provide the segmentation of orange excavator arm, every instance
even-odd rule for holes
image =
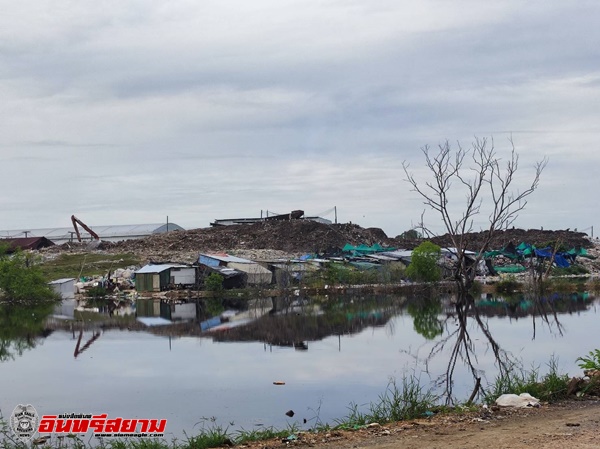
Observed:
[[[82,241],[80,233],[77,225],[79,224],[82,228],[88,232],[95,240],[100,240],[100,237],[90,228],[84,223],[73,215],[72,214],[71,218],[77,237],[79,242],[81,242]]]

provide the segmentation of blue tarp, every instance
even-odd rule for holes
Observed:
[[[560,268],[569,268],[570,264],[565,257],[561,254],[554,254],[554,263]],[[552,248],[549,247],[541,249],[535,249],[535,254],[537,257],[548,258],[552,258],[553,253]]]

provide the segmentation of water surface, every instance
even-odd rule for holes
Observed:
[[[318,420],[330,423],[346,414],[351,402],[363,406],[376,399],[385,389],[391,377],[401,378],[406,373],[418,375],[423,385],[432,386],[446,370],[458,323],[451,304],[446,302],[423,317],[406,305],[406,298],[356,298],[335,306],[317,307],[312,304],[299,310],[287,311],[282,319],[266,315],[248,335],[240,328],[233,334],[238,341],[215,341],[212,337],[161,335],[140,331],[116,330],[98,331],[101,335],[84,351],[74,358],[79,333],[58,331],[36,339],[37,345],[0,364],[0,381],[3,386],[0,407],[6,418],[17,404],[31,403],[40,414],[72,413],[107,413],[109,417],[168,418],[167,436],[181,437],[199,429],[204,418],[215,417],[219,423],[232,429],[255,429],[263,425],[281,428],[294,423],[306,429]],[[581,374],[575,359],[596,348],[600,337],[598,322],[598,303],[593,297],[566,299],[558,314],[547,322],[529,313],[525,302],[509,309],[496,301],[480,302],[484,321],[499,345],[526,366],[540,365],[543,372],[552,354],[558,358],[560,370],[573,375]],[[466,322],[478,368],[484,376],[484,384],[492,381],[497,372],[496,360],[479,325],[472,319]],[[468,369],[459,361],[454,378],[454,396],[465,399],[475,383]],[[450,338],[437,355],[429,357],[433,348],[446,338]],[[95,335],[91,329],[83,333],[81,346]],[[300,332],[298,339],[285,334],[291,329]],[[227,339],[227,333],[217,333],[218,339]],[[292,419],[284,414],[289,410],[296,412]],[[317,341],[307,339],[307,335],[318,335]],[[286,385],[274,385],[273,381],[283,381]],[[311,329],[300,336],[303,327]]]

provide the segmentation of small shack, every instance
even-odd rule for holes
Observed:
[[[54,292],[60,295],[63,300],[70,300],[75,299],[75,278],[63,278],[61,279],[55,280],[48,283]]]
[[[228,267],[246,273],[246,281],[248,285],[267,285],[271,283],[273,275],[270,270],[258,264],[257,262],[222,253],[218,253],[214,254],[200,254],[198,261],[199,264],[211,267]]]
[[[304,278],[307,274],[319,270],[316,266],[304,261],[274,261],[272,262],[264,262],[269,270],[274,273],[274,277],[273,282],[281,287],[287,287],[292,284],[296,284]]]
[[[169,288],[184,287],[194,286],[196,283],[196,268],[177,264],[158,264],[154,265],[150,264],[143,267],[135,272],[135,282],[136,290],[140,292],[146,291],[153,292],[165,291]]]
[[[246,273],[232,268],[216,266],[218,267],[211,267],[204,265],[199,266],[201,272],[200,276],[204,279],[213,273],[217,273],[223,277],[223,282],[222,284],[224,289],[235,289],[244,288],[247,283],[247,277]]]
[[[69,317],[74,317],[74,312],[77,306],[77,302],[75,299],[75,289],[76,291],[75,283],[76,279],[72,278],[62,278],[48,283],[52,290],[60,296],[62,300],[61,303],[56,305],[53,311],[54,315],[57,315]]]

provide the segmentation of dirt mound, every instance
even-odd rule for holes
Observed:
[[[325,224],[307,220],[294,220],[290,221],[268,221],[251,224],[197,229],[186,231],[176,231],[165,234],[159,234],[137,240],[129,240],[116,243],[102,242],[101,249],[147,254],[153,253],[165,256],[171,253],[181,253],[219,251],[231,252],[237,250],[260,249],[279,250],[289,254],[320,253],[331,247],[342,248],[347,242],[354,245],[365,244],[370,245],[377,243],[383,246],[395,246],[396,241],[387,237],[384,231],[378,228],[365,229],[353,224]]]
[[[275,258],[308,253],[322,253],[331,248],[341,248],[346,244],[358,245],[362,244],[371,245],[377,243],[384,247],[388,246],[406,249],[414,249],[421,241],[387,237],[384,231],[378,228],[363,228],[354,224],[325,224],[307,220],[292,220],[290,221],[268,221],[245,225],[227,226],[170,232],[166,234],[158,234],[143,239],[129,240],[116,243],[102,242],[99,248],[111,252],[131,252],[147,260],[162,261],[166,260],[188,262],[195,260],[199,252],[226,252],[249,258],[262,259]],[[592,242],[584,233],[569,231],[552,231],[512,229],[497,233],[489,249],[500,249],[510,242],[516,245],[522,242],[534,244],[539,248],[558,242],[568,249],[575,247],[592,247]],[[468,249],[477,250],[484,238],[484,233],[471,233],[466,237],[469,242]],[[429,239],[444,248],[453,246],[448,234]]]

